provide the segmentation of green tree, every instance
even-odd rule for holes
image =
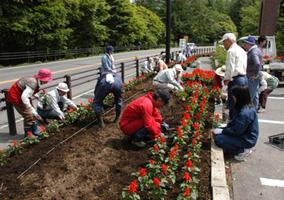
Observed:
[[[253,35],[257,35],[258,28],[259,14],[260,4],[261,3],[257,2],[253,5],[251,5],[244,7],[242,7],[240,13],[241,21],[240,26],[241,24],[241,32],[242,36]]]

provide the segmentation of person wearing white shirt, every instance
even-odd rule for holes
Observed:
[[[44,119],[49,118],[47,119],[52,119],[63,120],[65,117],[63,110],[64,109],[64,105],[67,104],[68,106],[69,107],[78,109],[73,101],[72,101],[65,96],[69,89],[66,83],[59,83],[54,90],[51,91],[45,94],[47,101],[44,101],[44,97],[40,97],[38,100],[38,104],[37,109],[38,114]],[[46,103],[48,107],[44,109],[43,103],[44,104]]]
[[[152,58],[148,58],[150,59],[144,62],[143,63],[141,67],[141,70],[142,74],[146,74],[152,71],[153,71],[153,66],[152,65],[153,59]]]
[[[169,91],[173,90],[174,89],[179,90],[183,92],[184,89],[183,88],[176,80],[176,79],[179,75],[179,74],[183,72],[181,65],[177,64],[174,67],[170,69],[166,69],[160,72],[153,80],[153,86],[154,86],[158,89],[165,89]]]
[[[176,63],[184,63],[182,62],[186,61],[187,57],[186,59],[186,55],[185,57],[181,51],[179,51],[179,53],[177,57]]]
[[[248,85],[248,80],[246,76],[247,66],[247,55],[245,51],[236,43],[236,36],[232,33],[226,33],[223,37],[223,39],[218,43],[222,43],[227,52],[226,60],[225,65],[226,65],[226,69],[224,77],[224,85],[228,85],[228,95],[229,115],[230,119],[234,119],[232,118],[237,114],[235,108],[235,102],[233,98],[232,90],[232,86],[242,84]]]

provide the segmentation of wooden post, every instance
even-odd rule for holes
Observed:
[[[125,78],[124,76],[126,75],[124,75],[125,73],[124,67],[125,63],[123,61],[121,64],[121,75],[122,81],[124,84]]]
[[[6,105],[7,113],[9,128],[10,135],[16,135],[17,133],[16,124],[14,111],[13,106],[12,104],[6,101]],[[5,99],[6,99],[8,95],[9,89],[4,89]]]
[[[66,83],[69,89],[69,91],[67,93],[67,99],[68,97],[71,101],[72,99],[72,92],[71,79],[71,75],[69,74],[67,74],[65,75],[66,79]]]

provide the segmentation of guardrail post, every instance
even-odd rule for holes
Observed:
[[[65,75],[66,79],[66,83],[69,89],[69,91],[67,93],[67,99],[68,97],[71,101],[72,99],[72,94],[71,79],[71,75],[69,74],[67,74]]]
[[[174,61],[174,52],[172,52],[171,62],[173,59]]]
[[[140,77],[139,76],[139,59],[137,57],[136,62],[136,78]]]
[[[6,101],[6,105],[7,113],[9,128],[10,135],[16,135],[17,133],[15,118],[15,116],[13,106],[12,104]],[[4,89],[3,92],[4,90],[5,99],[6,99],[8,95],[9,89]]]
[[[121,62],[121,75],[122,81],[124,84],[125,76],[125,72],[124,67],[125,63],[123,62]]]

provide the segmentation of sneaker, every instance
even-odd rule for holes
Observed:
[[[261,107],[259,110],[256,111],[259,113],[264,113],[266,110],[265,109]]]
[[[242,153],[238,153],[240,154],[234,156],[235,159],[239,161],[245,161],[248,156],[251,156],[249,155],[253,152],[249,149],[244,149],[246,150]]]
[[[135,141],[133,139],[131,143],[136,146],[141,148],[146,146],[146,143],[142,141]]]

